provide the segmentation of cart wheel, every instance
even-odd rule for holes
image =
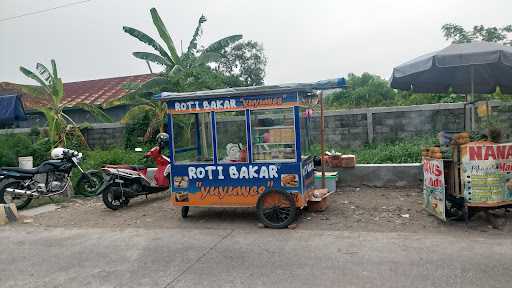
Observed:
[[[186,218],[188,217],[189,207],[190,206],[182,206],[181,210],[181,214],[182,218]]]
[[[296,220],[297,210],[295,200],[293,194],[278,190],[270,190],[261,194],[258,199],[256,207],[256,211],[258,219],[263,225],[270,228],[279,229],[286,228]]]

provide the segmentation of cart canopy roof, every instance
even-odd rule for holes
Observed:
[[[246,87],[230,88],[211,90],[179,93],[169,92],[163,92],[155,96],[156,100],[166,101],[173,100],[187,100],[211,98],[221,97],[225,98],[241,96],[264,96],[269,94],[284,93],[291,93],[300,92],[307,93],[312,92],[315,90],[323,90],[341,88],[347,87],[345,78],[337,78],[335,79],[325,80],[312,83],[297,83],[274,85],[258,86]]]

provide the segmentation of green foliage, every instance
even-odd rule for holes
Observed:
[[[64,92],[63,82],[58,74],[56,62],[52,58],[51,63],[52,70],[51,71],[44,65],[40,63],[36,63],[36,69],[39,75],[24,67],[20,67],[20,71],[27,77],[37,82],[40,86],[23,85],[21,90],[30,95],[45,100],[49,102],[48,106],[37,109],[44,114],[47,121],[48,129],[48,136],[50,141],[56,146],[64,146],[68,147],[78,139],[82,145],[86,146],[85,140],[77,124],[63,111],[65,106],[63,102]],[[110,117],[97,107],[90,104],[80,103],[75,106],[77,106],[91,113],[96,118],[107,122],[111,121]]]
[[[49,157],[49,152],[51,149],[51,143],[46,139],[39,140],[34,145],[32,142],[32,137],[24,134],[8,134],[6,135],[0,135],[0,167],[4,166],[17,167],[18,165],[18,157],[33,156],[34,158],[34,165],[38,165]]]
[[[427,136],[425,137],[416,137],[405,139],[390,141],[382,143],[369,144],[359,149],[355,149],[328,147],[327,151],[334,150],[343,154],[351,154],[356,155],[357,163],[364,164],[376,164],[399,163],[416,163],[421,162],[421,152],[422,148],[437,144],[437,139],[433,136]],[[320,148],[318,144],[314,144],[312,150],[314,155],[320,155]]]
[[[130,149],[113,148],[115,149],[103,150],[95,150],[85,151],[82,164],[81,165],[84,170],[99,169],[103,166],[107,164],[121,164],[142,165],[146,163],[146,161],[143,157],[144,154],[141,152],[136,152]]]
[[[158,54],[146,52],[133,52],[134,57],[160,65],[164,67],[165,74],[169,76],[179,72],[185,71],[199,65],[205,65],[214,61],[220,57],[220,52],[224,49],[235,43],[241,39],[243,35],[231,35],[216,41],[201,51],[198,48],[198,42],[202,34],[202,25],[208,20],[202,14],[199,20],[186,52],[180,56],[177,51],[171,36],[159,14],[155,8],[151,8],[150,12],[155,28],[159,35],[161,40],[165,45],[167,50],[154,39],[145,33],[132,27],[123,26],[123,31],[156,50]]]
[[[216,41],[204,49],[198,49],[198,42],[202,34],[202,25],[208,20],[203,15],[199,18],[197,26],[185,54],[178,55],[171,36],[156,9],[152,7],[150,11],[154,25],[164,45],[160,45],[157,41],[143,32],[131,27],[122,27],[125,32],[156,50],[158,54],[146,52],[134,52],[133,54],[136,58],[155,63],[164,67],[164,71],[154,78],[142,84],[128,84],[123,86],[130,91],[123,97],[112,102],[108,106],[127,104],[134,106],[121,121],[129,125],[127,143],[128,147],[139,144],[134,139],[139,139],[140,129],[145,129],[143,138],[146,143],[158,133],[164,131],[167,109],[166,104],[152,100],[153,94],[165,91],[172,91],[179,92],[214,89],[236,86],[242,86],[243,82],[233,75],[225,75],[217,71],[212,70],[208,64],[220,58],[220,52],[240,40],[243,35],[232,35]]]
[[[374,107],[416,105],[435,103],[450,103],[464,101],[464,96],[452,94],[436,94],[416,93],[400,91],[395,90],[389,87],[389,83],[379,76],[364,72],[359,76],[351,73],[347,76],[348,88],[331,94],[327,95],[326,100],[327,109],[346,108]]]
[[[235,77],[244,82],[245,86],[252,86],[263,85],[264,81],[266,64],[267,64],[267,59],[264,53],[263,46],[257,42],[249,40],[249,41],[240,42],[226,48],[221,52],[222,56],[216,63],[216,70]]]
[[[472,30],[465,30],[462,26],[452,23],[448,23],[443,25],[441,29],[443,33],[446,40],[452,40],[453,43],[468,43],[474,41],[479,41],[496,42],[501,43],[505,45],[512,45],[512,39],[508,40],[508,34],[512,32],[512,25],[508,25],[501,27],[486,27],[482,25],[477,25],[473,26]]]

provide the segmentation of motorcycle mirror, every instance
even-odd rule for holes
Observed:
[[[138,147],[134,149],[136,153],[137,152],[142,152],[143,150],[144,149]]]

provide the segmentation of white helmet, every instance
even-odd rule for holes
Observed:
[[[63,148],[53,148],[51,152],[51,159],[55,160],[59,160],[64,158],[64,154],[67,149]]]

